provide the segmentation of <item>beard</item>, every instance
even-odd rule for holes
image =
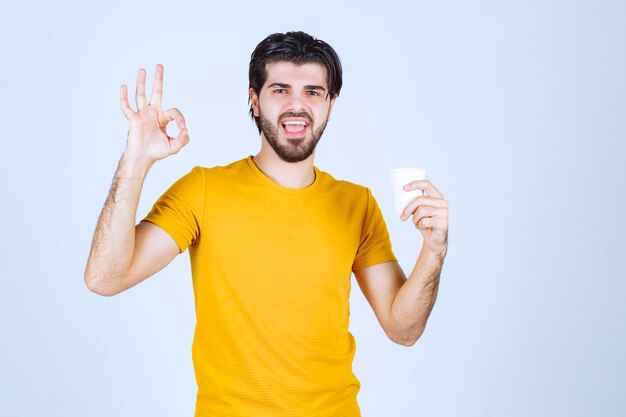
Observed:
[[[264,117],[263,113],[259,110],[259,116],[262,132],[270,145],[281,159],[286,162],[293,163],[299,162],[305,160],[312,154],[324,131],[328,121],[327,119],[317,130],[313,130],[313,124],[310,116],[306,113],[302,113],[286,112],[279,117],[278,127],[274,125],[271,121]],[[280,120],[287,117],[300,117],[305,118],[309,121],[310,139],[306,137],[294,139],[285,139],[287,143],[281,143],[279,138]]]

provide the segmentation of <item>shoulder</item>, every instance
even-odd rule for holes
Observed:
[[[336,178],[328,172],[319,170],[324,178],[324,187],[328,192],[335,193],[340,196],[344,200],[349,199],[358,201],[361,204],[366,204],[371,197],[371,190],[366,186],[350,181]]]
[[[242,159],[223,165],[207,166],[195,165],[187,175],[202,177],[206,180],[217,179],[223,179],[240,175],[245,168],[246,160]]]

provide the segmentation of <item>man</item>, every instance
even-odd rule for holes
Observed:
[[[340,417],[361,416],[356,398],[361,384],[351,371],[356,342],[348,330],[350,281],[352,271],[388,337],[399,345],[412,346],[422,334],[436,298],[440,273],[447,248],[447,202],[435,187],[427,180],[407,184],[406,190],[423,189],[427,195],[415,198],[404,210],[402,220],[410,218],[424,236],[423,248],[408,280],[396,260],[381,212],[369,188],[336,179],[314,166],[315,148],[323,133],[343,83],[340,60],[331,46],[300,31],[271,35],[261,42],[252,54],[249,73],[250,112],[262,136],[260,153],[226,165],[209,168],[197,166],[177,181],[157,201],[148,215],[135,226],[136,209],[144,177],[154,162],[176,153],[190,141],[184,117],[177,108],[160,111],[164,68],[158,64],[150,102],[145,97],[145,71],[139,70],[136,92],[136,113],[128,103],[126,85],[120,88],[121,107],[129,122],[128,140],[97,226],[84,278],[89,289],[107,297],[126,290],[162,269],[189,246],[197,321],[192,350],[198,388],[195,416],[291,416]],[[176,139],[167,136],[165,125],[174,120],[181,131]]]

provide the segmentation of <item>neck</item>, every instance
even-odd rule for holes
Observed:
[[[315,151],[310,157],[302,161],[294,163],[285,162],[276,154],[267,141],[263,137],[261,149],[257,155],[253,156],[253,161],[259,169],[273,181],[280,185],[288,188],[299,189],[308,187],[315,181],[315,172],[313,167]]]

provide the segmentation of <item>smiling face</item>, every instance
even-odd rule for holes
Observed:
[[[287,162],[299,162],[308,158],[313,152],[322,135],[328,121],[335,99],[328,94],[328,87],[326,83],[326,70],[323,65],[315,63],[297,65],[290,62],[277,62],[266,65],[266,80],[258,95],[250,88],[250,100],[252,105],[254,116],[259,117],[261,124],[262,137],[267,141],[281,159]]]

